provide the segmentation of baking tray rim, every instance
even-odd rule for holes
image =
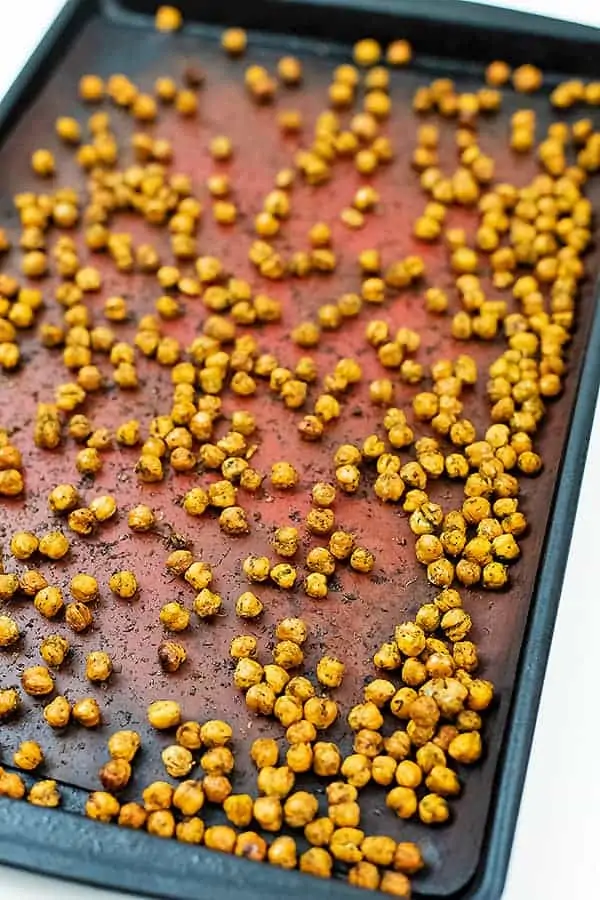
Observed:
[[[261,898],[302,897],[309,885],[299,871],[287,871],[171,841],[160,850],[160,840],[145,833],[105,825],[65,810],[48,810],[0,797],[0,862],[38,873],[116,890],[167,898],[209,897],[213,900],[238,900],[240,889]],[[501,896],[508,865],[564,576],[600,382],[600,336],[600,282],[594,288],[592,322],[583,353],[567,439],[560,466],[515,681],[502,750],[498,762],[495,793],[504,800],[491,805],[485,839],[476,875],[456,896],[467,896],[472,900],[496,900]],[[467,21],[475,27],[527,33],[540,39],[558,37],[600,44],[600,30],[516,11],[465,3],[460,0],[426,0],[418,5],[408,0],[371,0],[371,10],[426,20],[436,19],[459,26]],[[114,0],[68,0],[0,102],[0,142],[42,86],[48,63],[71,31],[103,9],[113,13],[119,7]],[[365,893],[342,882],[312,879],[310,890],[316,900],[362,897]],[[344,0],[301,0],[317,6],[339,8]],[[349,0],[350,7],[364,7],[364,0]],[[281,5],[293,7],[296,0],[288,0]]]

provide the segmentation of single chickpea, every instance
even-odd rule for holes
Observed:
[[[345,669],[344,664],[339,660],[333,657],[326,656],[321,658],[317,664],[316,671],[317,677],[320,683],[329,688],[336,688],[340,686],[343,680]]]
[[[21,679],[21,683],[25,692],[31,696],[44,696],[51,693],[54,689],[54,678],[51,672],[45,666],[33,666],[24,670]]]
[[[86,677],[93,682],[103,682],[108,680],[113,670],[113,665],[109,654],[103,651],[94,651],[88,654],[86,661]]]
[[[20,637],[20,631],[17,623],[11,616],[5,615],[0,615],[0,649],[10,647],[17,643]]]
[[[377,64],[381,58],[382,52],[379,44],[375,39],[368,38],[358,41],[353,48],[353,58],[355,63],[360,66],[370,67]]]
[[[541,71],[536,67],[529,64],[525,64],[515,69],[512,74],[512,82],[514,87],[517,92],[526,93],[533,93],[541,88],[543,81],[543,76]]]
[[[287,563],[281,563],[272,567],[270,571],[270,578],[280,587],[288,590],[293,588],[296,581],[297,575],[296,569]]]
[[[129,762],[123,759],[112,759],[102,767],[99,772],[99,777],[103,787],[107,791],[114,794],[124,790],[131,778],[132,772],[132,768]]]
[[[33,533],[23,531],[16,532],[11,536],[10,547],[11,552],[16,559],[23,560],[27,559],[38,549],[39,543],[38,539]]]
[[[159,616],[161,622],[166,629],[170,631],[177,632],[185,630],[188,628],[190,621],[190,612],[177,602],[169,602],[161,608]]]
[[[262,612],[264,607],[261,601],[256,595],[249,591],[248,591],[241,594],[237,599],[235,609],[237,615],[242,618],[257,618]]]
[[[328,588],[326,576],[318,572],[311,572],[304,580],[304,589],[306,594],[313,599],[323,599],[327,596]]]
[[[296,868],[297,862],[297,849],[293,837],[282,835],[274,839],[268,849],[267,856],[270,864],[286,869],[292,869]]]
[[[356,547],[352,552],[350,558],[350,566],[356,571],[363,573],[367,573],[373,571],[375,560],[374,555],[368,549],[361,547]]]
[[[48,177],[54,174],[55,170],[55,160],[53,155],[49,150],[39,149],[32,154],[31,163],[32,168],[35,173],[44,177]]]
[[[69,550],[70,546],[68,539],[60,532],[48,532],[40,539],[38,548],[40,553],[50,559],[55,560],[61,559],[66,555]]]
[[[177,729],[176,734],[176,740],[178,744],[190,750],[198,750],[202,745],[201,727],[199,723],[195,721],[183,722]]]
[[[83,75],[79,82],[79,95],[85,102],[98,102],[103,99],[105,87],[102,79],[95,75]]]
[[[178,30],[182,27],[183,19],[180,11],[175,7],[168,5],[163,5],[158,8],[155,15],[155,27],[157,31],[165,33],[173,32]]]
[[[281,829],[283,818],[283,813],[281,801],[278,796],[266,796],[255,799],[253,807],[253,813],[254,817],[263,830],[271,832],[275,832]]]
[[[144,827],[148,816],[146,810],[140,804],[133,802],[122,804],[119,812],[118,819],[118,824],[122,826],[138,830]]]
[[[138,584],[136,576],[131,571],[121,571],[113,574],[109,580],[109,588],[115,595],[121,599],[131,600],[135,597],[138,591]]]
[[[190,750],[178,745],[171,745],[163,750],[161,754],[162,761],[166,771],[172,778],[185,778],[194,766],[194,759]]]
[[[422,822],[427,825],[444,823],[450,818],[450,812],[447,801],[439,795],[434,793],[431,793],[424,796],[419,803],[419,817]]]
[[[147,717],[149,722],[152,727],[158,730],[164,730],[173,728],[179,725],[181,721],[181,710],[180,705],[176,701],[164,700],[158,700],[150,704],[147,710]]]
[[[246,706],[252,711],[258,714],[267,716],[272,714],[276,700],[276,694],[272,687],[267,684],[254,684],[247,690],[245,698]]]
[[[169,839],[175,834],[176,824],[173,814],[168,810],[157,810],[149,814],[146,821],[146,829],[148,833],[160,838]]]
[[[243,55],[247,46],[247,34],[242,28],[229,28],[224,31],[221,37],[221,46],[229,55],[235,57]]]
[[[85,698],[74,703],[71,711],[73,718],[80,724],[87,728],[95,727],[99,725],[102,719],[100,707],[94,698]]]
[[[412,818],[417,811],[418,802],[416,794],[414,790],[407,787],[399,786],[392,789],[387,795],[386,800],[386,804],[399,818],[406,819]]]

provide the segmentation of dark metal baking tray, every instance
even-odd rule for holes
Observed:
[[[70,0],[0,107],[0,225],[12,224],[12,192],[34,185],[27,158],[60,114],[86,115],[74,97],[77,78],[86,72],[123,72],[148,89],[158,74],[179,74],[188,62],[199,62],[209,75],[199,122],[161,121],[155,131],[175,140],[177,167],[205,177],[209,135],[226,132],[241,149],[234,178],[249,209],[287,153],[273,141],[272,111],[253,111],[251,143],[241,99],[241,64],[226,60],[218,48],[219,27],[237,24],[252,29],[250,59],[271,64],[284,52],[296,52],[304,60],[308,87],[289,101],[312,115],[321,108],[331,65],[347,56],[347,44],[368,34],[383,41],[402,36],[415,43],[416,64],[392,78],[395,137],[415,131],[410,99],[416,84],[448,74],[465,90],[481,82],[482,64],[493,58],[540,64],[549,84],[560,76],[594,76],[600,35],[593,29],[445,0],[413,4],[397,0],[360,2],[273,0],[179,3],[187,23],[183,33],[166,37],[154,33],[150,16],[157,4],[139,0],[120,3]],[[499,701],[485,723],[486,759],[467,773],[452,825],[438,832],[402,823],[402,836],[422,844],[429,871],[415,880],[416,896],[496,898],[502,889],[553,626],[600,375],[600,319],[592,270],[598,259],[590,252],[565,393],[550,411],[541,442],[546,467],[539,479],[523,484],[523,503],[534,528],[525,542],[524,562],[515,566],[510,590],[496,597],[480,594],[469,597],[487,676],[497,683]],[[49,772],[63,784],[64,810],[50,812],[0,799],[0,861],[96,884],[172,898],[299,895],[307,889],[306,877],[92,822],[80,815],[86,791],[97,786],[96,771],[104,760],[106,731],[56,737],[27,717],[8,731],[7,753],[20,738],[39,735],[51,761]],[[107,603],[98,609],[96,632],[84,640],[87,650],[107,645],[123,666],[106,694],[98,690],[111,729],[131,723],[143,730],[143,710],[151,698],[180,692],[188,717],[222,713],[233,722],[239,747],[270,725],[250,719],[239,697],[234,697],[225,651],[230,634],[217,628],[193,635],[196,655],[186,673],[166,679],[156,664],[151,624],[156,622],[160,590],[171,590],[161,571],[161,557],[146,537],[123,539],[123,521],[103,531],[96,544],[78,544],[75,562],[79,571],[105,553],[107,574],[135,553],[146,576],[141,603],[115,620]],[[318,649],[341,653],[351,672],[340,698],[345,706],[355,695],[375,645],[434,591],[423,582],[413,584],[414,565],[402,548],[409,535],[404,517],[393,517],[394,542],[390,545],[378,534],[379,519],[361,521],[364,505],[343,507],[343,518],[377,554],[375,578],[349,577],[325,608],[306,613],[314,637],[310,660]],[[338,232],[352,252],[374,243],[398,257],[414,250],[409,227],[423,201],[415,182],[405,183],[411,145],[398,140],[398,161],[376,180],[395,222],[384,216],[358,237]],[[51,372],[54,384],[61,368],[25,341],[26,374],[1,381],[0,413],[28,435],[31,415]],[[524,100],[507,91],[502,113],[481,129],[505,178],[531,175],[531,161],[518,161],[504,148],[508,115],[523,104],[535,108],[541,128],[553,119],[545,93]],[[24,444],[26,463],[33,473],[24,515],[30,528],[45,523],[45,494],[64,474],[64,457],[44,454]],[[415,294],[408,293],[381,314],[395,324],[424,324]],[[209,223],[201,241],[238,271],[243,255]],[[131,458],[113,454],[90,494],[113,489]],[[432,325],[424,334],[423,359],[442,357],[453,342]],[[280,500],[240,551],[261,550],[270,526],[285,514]],[[325,209],[346,190],[349,199],[358,179],[348,172],[318,194]],[[326,279],[296,293],[309,312],[329,297],[332,285]],[[429,282],[442,286],[447,274],[440,250],[417,247],[427,260]],[[337,441],[369,434],[368,410],[332,432]],[[309,193],[300,191],[295,213],[300,223],[295,242],[317,215]],[[311,881],[310,890],[318,897],[357,896],[345,883]],[[233,597],[239,566],[234,553],[217,568],[218,577]],[[128,397],[114,395],[104,425],[129,417]],[[67,693],[91,692],[76,666],[62,675]],[[154,760],[143,757],[135,775],[137,787],[161,773]],[[132,288],[95,256],[112,293]],[[59,153],[60,183],[81,183],[80,173]],[[289,607],[279,598],[265,619],[268,626],[297,603],[292,594]],[[151,309],[152,294],[140,282],[133,310]],[[323,354],[344,355],[343,339],[334,333]],[[333,280],[337,294],[354,285],[344,268]],[[169,524],[190,534],[190,520],[175,510]],[[273,406],[269,426],[283,443],[287,437]],[[136,416],[152,415],[149,399],[136,395]],[[133,503],[141,489],[120,483],[119,496]],[[366,822],[376,828],[382,798],[370,804]],[[207,679],[204,651],[222,662]],[[39,622],[28,622],[32,649],[39,642]],[[469,347],[482,364],[489,359],[490,347]],[[0,534],[11,526],[10,505],[0,515]],[[181,495],[187,480],[177,478],[168,490]],[[589,196],[600,209],[600,186],[592,184]],[[0,675],[4,681],[11,656],[0,656]],[[70,566],[57,565],[54,577],[68,579]],[[125,122],[114,113],[117,135],[127,133]],[[165,329],[186,339],[184,323]],[[365,370],[373,367],[369,348],[363,348]],[[269,644],[263,624],[257,630],[265,650]],[[167,397],[166,379],[156,396]],[[18,658],[17,674],[30,649]],[[249,775],[242,769],[235,789]],[[217,528],[207,538],[217,546]],[[152,505],[152,488],[142,490]]]

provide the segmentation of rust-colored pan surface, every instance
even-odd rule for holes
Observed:
[[[344,356],[359,359],[365,376],[344,398],[342,414],[320,443],[302,443],[295,428],[303,412],[288,411],[261,381],[255,397],[244,400],[226,391],[218,436],[226,431],[232,410],[250,408],[259,422],[254,466],[265,473],[276,460],[289,460],[300,470],[300,485],[289,493],[272,490],[268,478],[258,495],[238,492],[252,527],[248,537],[224,537],[213,512],[192,520],[181,507],[181,497],[193,485],[207,485],[218,476],[207,471],[183,476],[171,471],[160,485],[140,485],[134,472],[137,450],[116,447],[103,455],[104,467],[94,481],[79,476],[75,467],[76,444],[69,440],[55,453],[35,448],[32,437],[37,402],[51,402],[55,385],[70,379],[59,352],[42,348],[33,330],[21,339],[24,364],[17,374],[0,376],[0,425],[9,429],[24,458],[26,497],[0,505],[0,534],[6,572],[24,569],[7,553],[11,531],[26,528],[40,534],[56,525],[47,507],[47,495],[58,482],[77,483],[85,502],[105,492],[116,496],[120,514],[89,539],[72,535],[72,550],[62,562],[35,561],[51,583],[67,589],[75,572],[93,573],[102,588],[91,630],[74,636],[64,623],[43,620],[25,598],[7,604],[24,633],[18,649],[0,655],[0,683],[17,686],[24,667],[39,662],[39,641],[51,631],[67,635],[74,648],[71,661],[57,673],[56,688],[72,700],[93,694],[102,706],[104,727],[91,731],[72,725],[62,733],[53,732],[42,719],[42,702],[26,697],[22,716],[2,728],[0,760],[7,765],[19,741],[33,737],[45,748],[47,776],[88,791],[99,787],[98,768],[107,760],[106,741],[110,732],[129,726],[142,732],[143,746],[128,795],[137,796],[147,782],[164,776],[159,749],[171,741],[147,727],[144,710],[153,699],[178,698],[187,718],[223,717],[233,725],[236,756],[235,791],[253,790],[255,775],[247,751],[252,740],[261,735],[283,736],[279,723],[251,715],[233,683],[228,647],[236,633],[256,634],[260,659],[269,662],[275,623],[285,615],[299,615],[307,621],[306,673],[325,652],[340,657],[348,667],[343,687],[334,693],[343,712],[360,699],[364,682],[375,675],[372,653],[394,628],[437,594],[414,557],[414,539],[401,506],[380,503],[372,492],[373,472],[366,473],[357,496],[337,496],[335,521],[375,554],[376,564],[369,576],[339,565],[326,601],[312,601],[299,586],[291,592],[256,585],[266,610],[258,622],[245,624],[234,616],[235,598],[249,587],[240,567],[248,553],[275,556],[269,542],[275,527],[294,523],[303,534],[297,564],[301,576],[306,549],[320,543],[303,525],[315,479],[334,479],[333,452],[341,442],[361,443],[370,433],[383,434],[383,409],[369,403],[368,381],[389,376],[363,335],[371,317],[419,331],[422,345],[414,357],[426,365],[467,352],[476,358],[481,376],[476,387],[464,394],[465,412],[483,434],[489,419],[485,387],[488,364],[500,353],[501,342],[460,344],[450,337],[450,315],[435,317],[425,312],[422,294],[426,285],[450,289],[451,313],[460,309],[443,244],[426,246],[411,238],[412,224],[426,202],[410,163],[417,123],[410,103],[415,87],[447,72],[418,65],[391,74],[392,117],[385,127],[396,149],[396,158],[372,179],[382,200],[361,231],[348,231],[338,217],[364,180],[349,162],[337,162],[333,181],[317,189],[298,183],[292,191],[292,215],[273,244],[285,254],[308,247],[307,230],[318,220],[330,222],[339,263],[335,273],[279,283],[261,280],[246,257],[254,236],[253,219],[280,168],[288,166],[300,141],[282,137],[276,122],[276,108],[298,107],[309,126],[324,107],[331,70],[340,58],[323,46],[297,44],[305,69],[304,87],[294,91],[281,90],[275,107],[258,107],[249,101],[243,83],[244,66],[255,61],[272,69],[286,48],[285,41],[253,42],[243,62],[225,58],[214,35],[163,35],[98,18],[88,23],[3,146],[0,170],[0,225],[18,234],[12,198],[16,191],[40,190],[40,181],[30,172],[29,154],[40,145],[56,150],[58,173],[48,187],[85,185],[71,152],[58,144],[52,125],[59,115],[75,115],[83,124],[92,109],[77,101],[76,86],[81,74],[123,72],[146,91],[158,75],[180,78],[187,63],[200,64],[206,75],[197,118],[183,120],[167,107],[149,130],[174,142],[174,170],[187,173],[207,206],[199,232],[200,253],[219,256],[228,271],[283,302],[283,322],[249,329],[262,348],[290,367],[307,352],[315,358],[321,378]],[[575,394],[583,349],[594,308],[592,277],[583,285],[565,392],[551,406],[537,441],[545,466],[537,479],[521,479],[520,503],[532,526],[522,543],[523,558],[510,569],[510,586],[503,592],[464,591],[482,661],[482,675],[496,684],[497,700],[484,725],[485,757],[464,774],[464,794],[452,803],[453,823],[437,831],[397,820],[385,808],[385,789],[368,789],[363,803],[365,830],[420,842],[429,868],[416,882],[423,894],[449,895],[466,884],[478,863],[526,623]],[[423,257],[427,269],[424,285],[388,297],[382,307],[366,306],[358,317],[324,336],[318,349],[304,352],[290,343],[289,330],[342,293],[359,289],[358,251],[379,248],[386,264],[415,252]],[[225,615],[208,624],[192,616],[192,627],[180,637],[189,659],[175,676],[162,673],[156,650],[165,633],[157,618],[162,603],[176,598],[191,609],[195,591],[165,571],[166,537],[172,530],[190,540],[196,557],[214,566],[214,588],[223,595]],[[145,435],[151,418],[170,409],[171,370],[140,357],[140,390],[129,392],[110,387],[87,400],[84,410],[95,426],[113,428],[129,418],[139,419]],[[522,99],[506,90],[501,113],[480,122],[481,147],[495,158],[498,178],[523,186],[537,169],[532,155],[518,158],[508,150],[509,116],[522,105],[535,109],[540,134],[553,119],[546,94]],[[84,299],[99,324],[105,298],[119,293],[129,301],[131,322],[114,327],[121,339],[132,340],[139,317],[152,311],[161,292],[153,276],[119,274],[108,257],[91,253],[81,244],[81,258],[102,269],[103,290]],[[213,171],[227,171],[241,215],[235,228],[213,223],[205,181]],[[190,298],[184,317],[161,328],[188,346],[209,314],[200,299]],[[115,660],[115,672],[106,686],[92,687],[85,677],[85,653],[105,648]],[[112,225],[160,248],[164,262],[171,260],[166,233],[122,215]],[[159,532],[137,536],[127,528],[126,511],[140,501],[151,505],[160,516]],[[128,604],[107,589],[111,573],[132,568],[140,582],[139,598]],[[430,485],[431,496],[447,509],[461,503],[462,486],[443,479]],[[231,163],[214,164],[207,149],[211,136],[229,135],[235,150]],[[121,161],[131,159],[128,139],[134,127],[125,112],[109,109],[122,149]],[[59,323],[62,311],[53,299],[54,276],[41,282],[46,300],[42,320]],[[442,166],[455,165],[454,125],[442,123]],[[452,210],[446,224],[476,228],[476,214]],[[395,405],[407,407],[416,389],[395,380]],[[331,732],[346,751],[351,745],[351,735],[342,718]],[[477,89],[481,79],[453,71],[458,90]],[[11,251],[3,271],[18,273],[19,251]],[[600,201],[600,187],[592,179],[588,193],[594,205]],[[591,275],[598,261],[594,250],[586,262]],[[320,788],[308,775],[297,783]],[[501,296],[484,278],[489,297]],[[389,717],[386,734],[399,724]],[[416,422],[417,435],[429,432]]]

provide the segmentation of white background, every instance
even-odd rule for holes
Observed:
[[[600,806],[600,717],[597,686],[599,677],[595,644],[600,634],[599,568],[596,558],[598,552],[600,481],[600,413],[597,409],[576,524],[523,799],[504,900],[583,900],[600,896],[600,863],[598,813]],[[61,5],[61,0],[4,0],[0,44],[0,95],[6,90]],[[124,896],[31,875],[0,866],[0,898],[10,900],[127,900]],[[591,0],[544,0],[504,3],[482,0],[490,5],[502,5],[600,26],[600,11]]]

